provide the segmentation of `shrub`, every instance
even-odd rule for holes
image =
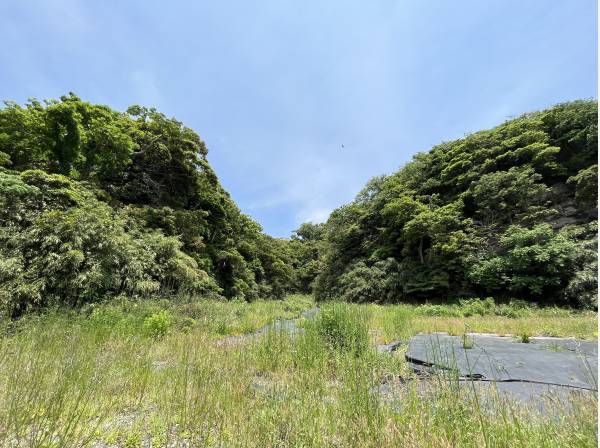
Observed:
[[[493,314],[495,307],[495,303],[493,298],[489,297],[483,300],[478,298],[470,299],[461,299],[459,302],[461,306],[463,315],[466,317],[477,315],[481,316]]]
[[[584,308],[593,309],[598,309],[597,268],[597,260],[588,265],[578,270],[568,284],[564,291],[565,300],[570,303],[575,304]]]
[[[152,338],[159,338],[165,335],[170,329],[172,325],[172,319],[171,314],[164,310],[157,313],[153,314],[149,316],[144,320],[143,327],[145,335]]]
[[[384,301],[388,299],[391,293],[390,280],[394,278],[397,265],[393,259],[383,261],[379,261],[371,266],[362,261],[355,263],[350,270],[342,275],[339,281],[340,285],[341,299],[348,302],[356,302],[358,303],[378,301]]]
[[[446,305],[442,305],[424,304],[416,307],[415,312],[420,315],[426,316],[437,317],[441,316],[446,317],[464,317],[461,311],[455,307],[450,306]]]
[[[511,318],[515,318],[522,317],[524,313],[521,310],[513,308],[512,306],[504,304],[500,305],[498,305],[495,310],[495,314],[499,316]]]
[[[196,327],[196,322],[193,318],[189,317],[183,317],[178,323],[178,328],[182,331],[186,333],[188,333],[195,325]]]
[[[563,292],[563,300],[568,304],[591,309],[597,309],[598,305],[597,299],[598,289],[598,281],[597,274],[598,270],[597,243],[597,223],[592,223],[586,226],[577,226],[565,229],[565,233],[567,233],[573,238],[577,240],[578,248],[573,257],[574,272]]]
[[[575,198],[578,204],[582,206],[587,207],[592,210],[596,209],[598,201],[597,195],[598,187],[598,165],[593,165],[585,169],[580,170],[577,175],[570,177],[567,181],[568,183],[575,184],[576,188]]]
[[[530,332],[525,331],[521,331],[518,336],[518,340],[522,343],[530,343],[530,339],[531,337],[529,333]]]
[[[571,231],[566,227],[556,234],[549,224],[539,224],[530,229],[518,226],[510,226],[500,239],[500,251],[492,255],[471,257],[472,266],[469,274],[472,281],[490,291],[506,289],[512,292],[526,296],[546,297],[555,294],[571,278],[576,267],[576,261],[580,247]]]
[[[160,291],[188,291],[207,295],[220,293],[220,289],[209,275],[199,267],[196,260],[182,252],[182,244],[176,236],[166,236],[156,230],[142,229],[101,201],[79,183],[67,179],[63,176],[46,174],[40,171],[26,171],[18,175],[0,173],[0,299],[0,311],[11,316],[18,316],[30,310],[52,305],[76,306],[97,301],[107,296],[115,296],[122,293],[139,297],[148,296]]]

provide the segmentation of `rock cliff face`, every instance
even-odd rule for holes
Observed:
[[[580,225],[588,223],[597,219],[598,210],[596,204],[586,204],[586,206],[579,206],[576,201],[574,188],[565,183],[557,183],[552,186],[552,207],[556,210],[556,214],[548,219],[548,221],[556,231],[568,225]]]

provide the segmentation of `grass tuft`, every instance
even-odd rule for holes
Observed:
[[[518,446],[522,447],[595,446],[597,435],[597,396],[574,397],[567,403],[549,402],[548,407],[559,412],[560,418],[543,418],[521,405],[503,401],[495,394],[438,383],[402,382],[411,373],[401,350],[392,355],[378,353],[368,347],[382,339],[406,339],[421,331],[453,331],[468,341],[465,322],[469,330],[537,335],[551,331],[559,336],[595,337],[597,314],[533,309],[516,318],[491,314],[456,317],[457,305],[441,306],[439,315],[426,315],[420,306],[329,303],[323,304],[321,314],[302,322],[303,331],[295,336],[274,329],[256,337],[243,337],[277,318],[291,318],[315,305],[309,296],[294,296],[281,301],[227,302],[182,297],[169,301],[138,301],[125,299],[86,307],[79,312],[54,310],[6,325],[0,341],[0,447],[135,447],[139,446],[320,447]]]
[[[332,302],[322,306],[320,312],[315,318],[314,329],[309,328],[309,331],[315,331],[325,346],[331,350],[353,353],[356,355],[362,355],[369,347],[369,330],[368,326],[369,318],[368,313],[357,306],[339,302]]]

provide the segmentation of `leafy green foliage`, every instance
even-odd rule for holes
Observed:
[[[249,301],[264,298],[281,298],[290,291],[314,292],[319,299],[341,298],[351,302],[390,301],[478,296],[514,297],[590,307],[597,306],[596,250],[597,170],[597,102],[575,101],[510,120],[497,127],[440,144],[427,153],[419,153],[397,173],[372,179],[352,202],[334,211],[326,224],[304,223],[287,241],[263,235],[261,227],[237,208],[208,163],[206,145],[193,130],[151,108],[132,106],[124,113],[86,102],[71,93],[56,100],[40,102],[34,99],[22,106],[8,101],[0,111],[0,308],[11,316],[54,304],[79,305],[122,294],[136,296],[189,293],[204,297],[224,297]]]
[[[293,287],[292,255],[286,241],[270,238],[262,233],[260,226],[242,213],[223,189],[207,160],[207,149],[196,133],[173,118],[168,118],[154,109],[133,106],[125,113],[116,112],[105,106],[90,104],[70,94],[57,100],[42,102],[33,99],[23,107],[8,101],[0,111],[0,289],[1,309],[12,315],[52,304],[76,305],[123,293],[139,296],[161,293],[188,292],[206,296],[224,296],[251,300],[259,298],[280,298]]]
[[[85,187],[60,175],[47,174],[42,171],[26,171],[19,174],[0,173],[0,218],[3,225],[0,235],[0,280],[2,284],[0,299],[3,309],[12,315],[52,304],[65,304],[73,306],[98,300],[109,294],[127,293],[134,296],[147,296],[160,290],[172,292],[219,293],[219,288],[206,272],[200,269],[193,258],[181,251],[181,242],[173,237],[167,237],[154,230],[131,227],[119,213],[106,204],[98,200]]]
[[[479,179],[473,182],[471,189],[473,201],[478,211],[477,215],[481,217],[482,223],[487,226],[495,224],[504,224],[529,220],[535,221],[544,213],[548,213],[549,209],[545,206],[545,199],[549,192],[549,188],[545,185],[538,182],[543,178],[530,167],[513,167],[506,171],[501,171],[485,174]]]
[[[540,224],[530,229],[514,226],[509,227],[499,241],[500,249],[489,258],[478,260],[474,259],[469,275],[475,283],[483,286],[488,290],[497,290],[506,289],[512,293],[525,297],[539,297],[552,294],[552,290],[564,288],[577,270],[578,264],[584,269],[586,263],[578,260],[582,257],[582,244],[578,242],[572,228],[566,227],[556,234],[549,224]],[[595,286],[590,285],[589,289],[594,290]],[[582,299],[580,305],[586,300]]]
[[[475,316],[476,315],[483,316],[488,314],[492,314],[489,312],[495,309],[495,303],[493,298],[489,297],[482,300],[480,299],[463,299],[459,301],[461,306],[461,308],[465,317]]]
[[[597,103],[593,101],[577,101],[558,105],[548,110],[528,114],[491,129],[475,133],[455,141],[442,143],[427,153],[419,153],[397,173],[372,179],[353,202],[334,211],[325,226],[319,257],[320,272],[314,283],[316,296],[322,300],[338,297],[353,301],[395,301],[434,298],[446,299],[472,295],[518,296],[532,300],[593,306],[597,280],[593,270],[596,262],[590,255],[596,246],[594,231],[587,225],[596,220],[597,198]]]
[[[167,311],[163,310],[155,314],[150,315],[144,320],[143,325],[144,334],[149,337],[155,338],[159,338],[165,335],[170,329],[172,325],[172,317]]]
[[[291,254],[295,277],[295,288],[299,291],[305,293],[312,292],[315,280],[321,268],[320,260],[324,249],[324,234],[325,228],[324,224],[303,223],[292,235],[289,247]]]
[[[598,197],[597,199],[598,187],[598,165],[593,165],[588,168],[580,170],[577,175],[570,177],[567,182],[575,184],[576,188],[575,198],[578,204],[582,206],[591,208],[592,210],[597,209]]]

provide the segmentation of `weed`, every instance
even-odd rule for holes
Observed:
[[[170,329],[172,325],[172,316],[168,312],[163,310],[146,318],[143,323],[143,329],[146,336],[153,338],[159,338],[167,334]]]
[[[128,434],[124,437],[123,444],[125,448],[138,448],[142,446],[142,440],[141,435],[137,432],[133,432]]]
[[[360,312],[360,308],[345,303],[333,302],[322,307],[320,312],[315,321],[315,330],[323,342],[329,349],[347,352],[351,352],[359,355],[366,351],[369,345],[368,316]]]
[[[530,341],[531,335],[526,331],[522,331],[518,336],[519,341],[522,343],[530,343]]]
[[[495,307],[495,303],[493,298],[489,297],[482,300],[477,298],[473,299],[464,299],[459,301],[461,309],[463,316],[468,317],[477,315],[481,316],[493,314]]]
[[[321,315],[303,321],[303,332],[293,336],[274,330],[245,344],[226,346],[215,343],[217,323],[222,321],[224,335],[257,329],[279,317],[294,318],[300,310],[315,306],[307,297],[270,302],[258,301],[250,303],[184,299],[176,302],[125,300],[94,305],[78,313],[58,310],[24,318],[0,338],[0,447],[85,446],[189,446],[342,447],[489,446],[593,446],[597,438],[597,396],[571,398],[560,419],[535,419],[529,409],[504,401],[497,415],[486,406],[499,398],[475,388],[468,390],[441,382],[424,391],[424,383],[398,386],[411,369],[402,356],[383,355],[369,349],[369,328],[385,329],[386,337],[406,337],[424,331],[450,331],[465,336],[469,331],[537,335],[551,330],[558,335],[593,338],[597,328],[597,313],[529,308],[521,317],[510,318],[496,314],[457,316],[460,305],[436,305],[439,316],[425,315],[421,306],[325,303]],[[147,337],[148,322],[169,322],[165,337]]]
[[[462,345],[463,349],[472,349],[474,346],[474,337],[465,333],[463,333],[462,338]]]

